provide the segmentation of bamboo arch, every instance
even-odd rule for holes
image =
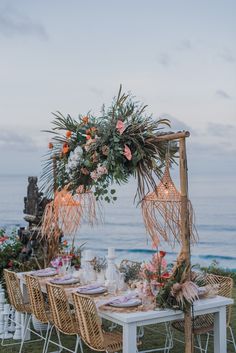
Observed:
[[[186,144],[186,140],[191,134],[187,131],[183,131],[175,133],[170,133],[156,136],[156,141],[175,141],[179,143],[179,167],[180,189],[180,239],[181,249],[177,259],[177,266],[185,262],[186,266],[186,280],[190,280],[191,259],[190,242],[191,229],[190,228],[190,219],[188,193],[188,174],[187,161]],[[192,321],[191,316],[191,307],[189,303],[186,308],[185,315],[185,353],[192,353],[193,351]],[[55,193],[57,188],[56,181],[56,159],[54,156],[53,161],[54,169],[53,167],[54,185],[54,191]]]

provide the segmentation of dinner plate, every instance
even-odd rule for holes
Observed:
[[[32,275],[34,276],[41,277],[45,277],[54,276],[58,273],[54,270],[50,270],[52,271],[36,271],[32,272]]]
[[[140,299],[132,298],[134,299],[130,299],[126,302],[114,303],[116,302],[112,303],[109,303],[110,306],[115,307],[119,307],[123,308],[128,307],[132,307],[136,306],[141,305],[141,301]]]
[[[99,287],[97,288],[91,289],[87,289],[83,288],[85,289],[80,288],[82,289],[78,288],[77,291],[78,293],[83,294],[99,294],[103,293],[107,291],[107,288],[103,287]]]
[[[74,278],[66,279],[61,279],[57,278],[59,279],[51,280],[50,283],[58,285],[64,285],[75,284],[79,282],[79,279]]]

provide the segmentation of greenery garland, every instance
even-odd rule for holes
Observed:
[[[108,202],[116,200],[115,189],[109,187],[114,183],[122,184],[128,182],[130,176],[136,177],[138,184],[136,196],[141,200],[147,191],[154,188],[156,184],[156,177],[160,178],[165,161],[167,149],[170,157],[170,162],[174,160],[177,149],[176,144],[168,145],[167,141],[156,140],[156,136],[163,134],[162,129],[170,126],[169,120],[165,119],[154,120],[145,114],[145,106],[137,102],[128,94],[123,94],[120,87],[119,93],[108,109],[103,106],[100,118],[89,114],[85,116],[80,115],[77,121],[69,115],[65,117],[59,112],[52,114],[56,117],[52,123],[52,130],[48,131],[52,136],[42,174],[43,190],[48,196],[52,196],[54,187],[52,158],[56,158],[56,183],[59,190],[66,186],[73,192],[85,192],[92,189],[97,200],[104,200]]]

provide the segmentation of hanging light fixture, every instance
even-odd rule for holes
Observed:
[[[157,247],[161,238],[173,246],[176,241],[179,243],[181,242],[180,218],[181,206],[181,195],[175,186],[170,175],[168,153],[165,170],[162,179],[153,192],[147,194],[142,201],[142,212],[145,225],[147,231],[150,235],[155,246]],[[190,234],[193,241],[197,239],[197,232],[194,223],[194,215],[192,206],[190,200],[188,202],[189,216]]]
[[[74,196],[66,187],[61,190],[55,192],[54,200],[49,203],[46,207],[44,213],[42,221],[41,232],[43,236],[48,238],[52,236],[55,237],[59,237],[62,233],[70,236],[74,236],[81,224],[82,219],[87,221],[91,225],[95,222],[96,218],[96,203],[94,195],[91,191],[85,192],[79,188]]]

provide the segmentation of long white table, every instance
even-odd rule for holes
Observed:
[[[145,312],[123,313],[104,311],[100,311],[99,313],[102,318],[109,320],[122,326],[123,330],[123,353],[137,353],[137,327],[158,323],[161,323],[170,321],[184,319],[184,314],[181,310],[176,311],[168,309],[169,310],[154,310]],[[234,303],[232,299],[219,296],[218,297],[198,300],[194,304],[194,315],[199,315],[213,313],[214,315],[214,353],[227,353],[226,344],[226,306]]]
[[[163,323],[183,319],[184,315],[182,311],[169,309],[163,310],[158,309],[144,312],[140,311],[125,313],[110,311],[99,311],[99,315],[103,318],[122,326],[123,330],[123,353],[137,353],[137,327],[149,325],[157,323]],[[214,313],[214,353],[227,353],[226,330],[226,306],[234,303],[233,299],[218,296],[213,298],[201,299],[194,302],[194,315],[201,315],[210,313]],[[22,289],[24,289],[24,273],[18,273],[18,277],[20,278]],[[42,290],[45,291],[45,286],[42,286]]]

